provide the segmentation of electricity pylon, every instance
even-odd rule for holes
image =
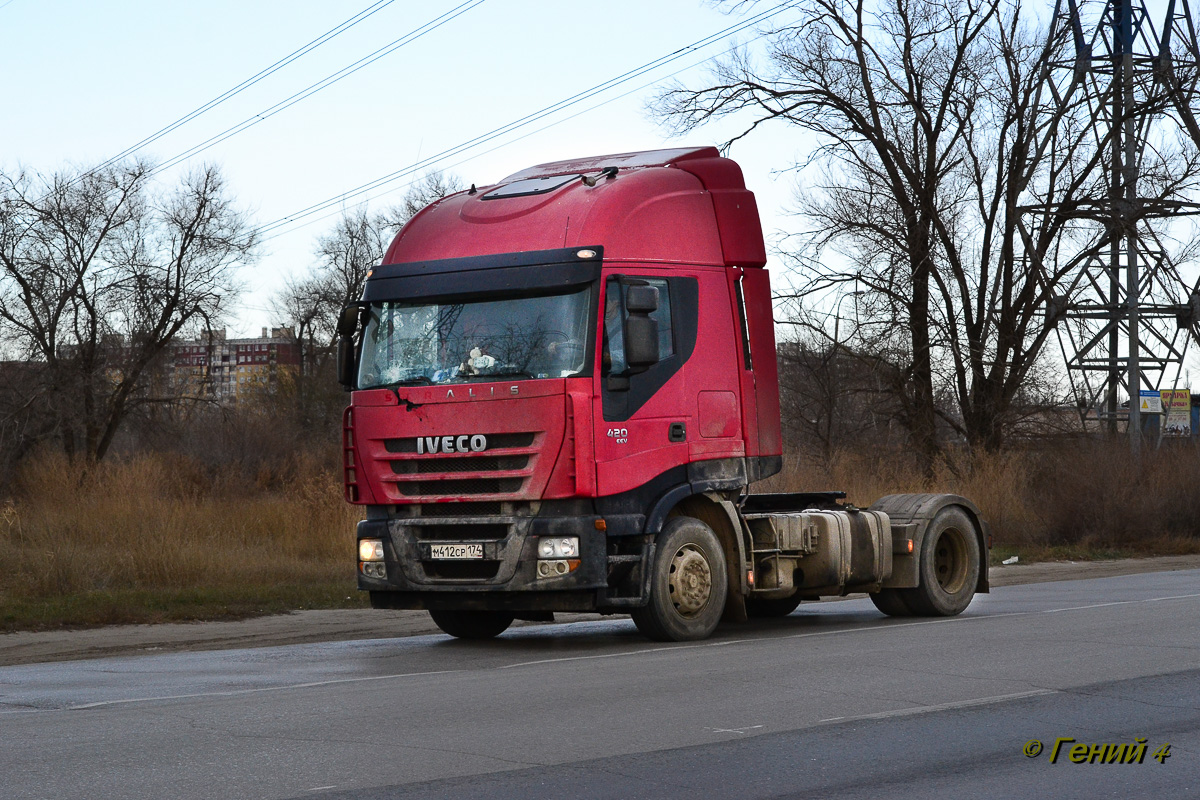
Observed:
[[[1140,392],[1176,386],[1189,343],[1200,321],[1200,284],[1187,285],[1173,257],[1174,232],[1200,217],[1200,204],[1188,200],[1187,189],[1197,176],[1171,175],[1165,165],[1182,163],[1163,156],[1189,137],[1200,148],[1200,127],[1193,112],[1200,69],[1200,49],[1188,0],[1168,0],[1161,25],[1156,27],[1143,0],[1112,0],[1092,4],[1057,0],[1044,72],[1045,88],[1058,106],[1077,109],[1075,128],[1056,129],[1053,135],[1076,145],[1094,146],[1103,168],[1104,182],[1062,204],[1049,203],[1025,208],[1031,226],[1037,227],[1039,216],[1070,217],[1071,225],[1055,256],[1073,266],[1066,278],[1055,286],[1046,311],[1047,323],[1054,325],[1083,422],[1096,419],[1111,432],[1117,433],[1123,392],[1129,399],[1127,430],[1134,454],[1141,446]]]

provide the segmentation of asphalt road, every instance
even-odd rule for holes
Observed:
[[[786,620],[724,627],[707,643],[665,646],[644,642],[627,619],[523,628],[483,645],[430,636],[65,662],[0,668],[0,798],[241,798],[340,797],[370,798],[1027,797],[1200,796],[1200,570],[1004,587],[976,601],[964,616],[947,620],[887,620],[864,600],[805,606]],[[1054,765],[1048,759],[1058,736],[1089,744],[1147,742],[1143,764],[1071,764],[1067,744]],[[1046,744],[1036,759],[1021,752],[1031,738]],[[1168,742],[1171,756],[1160,764],[1151,754]]]

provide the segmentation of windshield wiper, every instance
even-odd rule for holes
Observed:
[[[530,372],[523,370],[507,370],[505,371],[469,376],[473,379],[477,379],[482,381],[507,378],[512,377],[521,377],[533,379],[537,377]]]
[[[433,381],[429,378],[425,376],[418,376],[389,383],[377,388],[388,388],[398,386],[433,385]]]

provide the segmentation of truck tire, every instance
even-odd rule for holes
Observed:
[[[962,612],[973,599],[980,571],[980,550],[975,525],[963,509],[956,507],[946,507],[934,517],[924,535],[918,565],[918,587],[900,590],[905,605],[919,616],[953,616]]]
[[[728,583],[724,554],[721,544],[709,526],[698,519],[683,516],[670,519],[660,533],[656,551],[648,605],[633,610],[632,617],[640,632],[654,641],[685,641],[705,639],[713,632],[721,618],[725,606]]]
[[[515,619],[514,614],[508,612],[483,610],[430,610],[430,614],[435,624],[444,632],[457,638],[476,640],[491,639],[504,632]]]
[[[870,594],[870,598],[877,609],[888,616],[901,617],[912,616],[913,612],[908,606],[902,594],[902,589],[886,588]]]
[[[781,618],[790,614],[801,604],[801,599],[798,593],[789,597],[777,598],[765,598],[752,595],[745,599],[747,615],[752,618]]]

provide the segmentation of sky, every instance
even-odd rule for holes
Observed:
[[[162,175],[165,183],[201,163],[217,163],[236,197],[257,224],[270,223],[391,173],[406,169],[743,21],[699,0],[608,0],[601,4],[546,0],[392,0],[355,0],[171,3],[128,0],[100,3],[75,0],[0,0],[0,109],[0,166],[51,172],[69,165],[92,167],[150,136],[368,8],[377,7],[368,17],[293,62],[138,151],[138,155],[165,162],[248,120],[446,14],[442,24],[327,87],[193,156]],[[653,119],[647,104],[670,76],[698,86],[711,58],[739,43],[758,45],[753,28],[707,45],[632,80],[477,147],[428,164],[482,186],[531,165],[566,158],[669,147],[715,144],[737,132],[726,123],[675,139]],[[314,265],[315,240],[333,226],[337,216],[365,198],[378,210],[398,201],[420,171],[269,233],[260,259],[241,274],[246,289],[230,321],[230,335],[256,335],[259,328],[278,323],[270,302],[287,278],[303,275]],[[742,165],[749,188],[756,192],[768,238],[787,227],[794,180],[779,171],[804,154],[800,136],[779,126],[735,145],[730,154]]]
[[[423,162],[481,186],[535,164],[568,158],[668,147],[717,144],[740,132],[737,121],[719,122],[677,139],[656,122],[650,110],[656,91],[671,80],[701,86],[712,59],[739,43],[753,50],[763,45],[754,28],[722,37],[653,70],[492,140],[443,157],[461,145],[715,34],[745,19],[705,0],[609,0],[583,3],[546,0],[265,0],[195,4],[140,0],[0,0],[0,167],[52,172],[69,165],[91,167],[136,144],[366,10],[372,10],[361,22],[137,152],[164,162],[260,115],[261,121],[181,162],[163,181],[202,163],[217,163],[233,192],[258,225],[270,224],[394,172],[404,172]],[[245,288],[228,321],[230,336],[257,335],[260,328],[280,324],[271,301],[288,279],[302,276],[315,265],[315,240],[365,197],[374,210],[396,203],[423,168],[405,177],[267,233],[260,259],[240,275]],[[742,166],[748,187],[756,193],[768,245],[801,224],[787,210],[794,205],[796,175],[787,169],[810,153],[814,140],[785,125],[767,125],[735,144],[729,154]],[[329,86],[269,116],[267,110],[433,22],[436,26]],[[788,278],[774,255],[768,264],[777,288]],[[1187,371],[1200,374],[1195,347]],[[839,312],[835,297],[825,303],[831,317]],[[772,21],[783,24],[793,12],[784,11]]]

